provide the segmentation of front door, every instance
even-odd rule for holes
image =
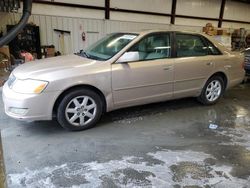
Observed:
[[[173,62],[171,58],[171,52],[170,33],[155,33],[144,37],[144,38],[132,47],[128,52],[138,52],[139,56],[139,60],[134,62],[116,63],[112,64],[112,82],[113,98],[115,107],[122,107],[148,103],[160,101],[168,99],[172,97],[173,93],[173,79],[174,75]]]

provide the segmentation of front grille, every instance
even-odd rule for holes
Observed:
[[[16,77],[15,76],[11,74],[8,80],[7,81],[8,86],[11,88],[12,88],[13,84],[16,80]]]

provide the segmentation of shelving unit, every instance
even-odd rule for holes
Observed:
[[[35,58],[40,59],[42,58],[41,50],[40,37],[39,26],[31,25],[26,25],[22,32],[19,33],[16,38],[9,43],[10,51],[11,54],[14,55],[15,58],[19,58],[19,52],[22,50],[26,51],[31,53]],[[12,25],[7,25],[7,31],[8,31],[15,26]]]

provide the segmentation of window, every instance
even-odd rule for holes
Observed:
[[[155,33],[157,34],[152,34],[144,38],[132,47],[129,51],[132,52],[139,52],[139,61],[148,60],[158,59],[167,58],[171,57],[171,51],[170,34],[168,33]]]
[[[111,58],[120,51],[127,45],[132,41],[138,36],[137,34],[123,33],[115,33],[113,34],[107,35],[107,36],[100,40],[95,43],[88,48],[87,48],[83,55],[87,57],[87,58],[99,60],[107,60]]]
[[[221,55],[222,53],[216,48],[212,42],[205,38],[204,38],[206,41],[208,45],[209,53],[212,55]]]
[[[208,51],[207,47],[203,42],[201,37],[197,35],[181,34],[176,34],[177,55],[177,57],[188,57],[199,56],[203,56],[208,55]]]

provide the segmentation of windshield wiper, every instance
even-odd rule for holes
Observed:
[[[102,61],[106,60],[104,59],[103,58],[91,55],[88,54],[90,59],[98,60]]]
[[[89,55],[84,51],[81,53],[84,54],[85,57],[89,58]]]
[[[77,55],[88,58],[89,59],[98,60],[102,61],[106,59],[104,59],[96,56],[91,55],[86,52],[82,50],[79,50],[81,51],[75,54]]]
[[[85,51],[81,50],[80,51],[79,55],[81,55],[81,56],[89,58],[89,56]]]

